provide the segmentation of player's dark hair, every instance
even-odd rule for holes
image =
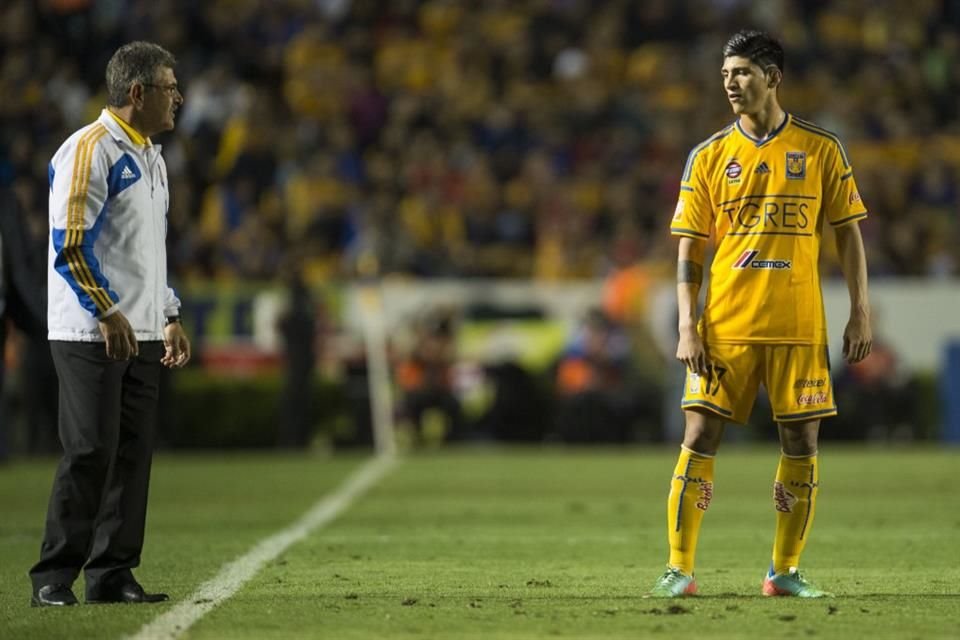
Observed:
[[[784,50],[779,41],[767,33],[755,30],[744,29],[731,36],[723,48],[723,57],[738,56],[747,58],[753,63],[765,69],[772,65],[777,67],[782,73],[784,69]]]

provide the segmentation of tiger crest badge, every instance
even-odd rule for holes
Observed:
[[[786,153],[786,170],[785,175],[787,179],[805,179],[806,157],[805,152],[798,152],[794,151]]]

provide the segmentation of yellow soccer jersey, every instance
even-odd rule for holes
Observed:
[[[833,226],[841,226],[867,217],[854,180],[849,160],[837,136],[817,126],[788,114],[781,126],[763,141],[752,138],[735,122],[691,150],[681,180],[680,194],[671,226],[672,235],[706,239],[714,234],[716,246],[700,329],[706,342],[743,343],[828,344],[818,266],[824,218]]]

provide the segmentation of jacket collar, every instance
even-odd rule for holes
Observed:
[[[121,118],[107,108],[103,108],[98,121],[103,124],[115,139],[121,141],[125,142],[134,147],[141,150],[153,146],[151,140],[141,135],[126,122]]]

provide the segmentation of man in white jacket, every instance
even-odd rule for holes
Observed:
[[[140,563],[156,419],[160,366],[181,367],[190,359],[190,344],[179,320],[180,303],[167,281],[165,237],[169,199],[168,180],[160,148],[149,137],[174,127],[175,112],[183,102],[173,70],[175,58],[157,44],[134,42],[117,49],[106,67],[108,105],[97,120],[74,133],[57,151],[50,164],[48,307],[48,336],[59,379],[59,430],[64,453],[57,470],[49,503],[40,559],[30,571],[33,607],[77,604],[71,583],[84,571],[87,602],[155,602],[168,599],[164,593],[146,593],[131,573]]]

